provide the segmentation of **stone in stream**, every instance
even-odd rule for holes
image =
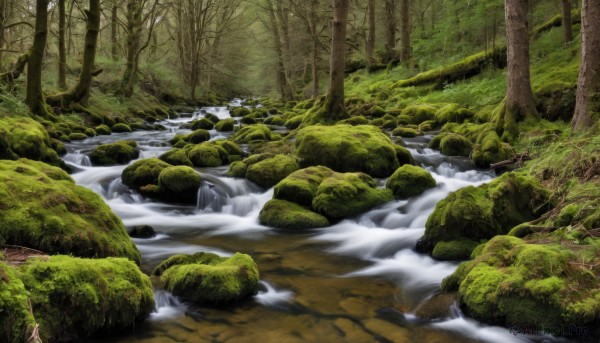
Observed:
[[[334,321],[334,326],[343,333],[344,338],[350,341],[355,342],[378,342],[378,340],[374,337],[368,333],[359,325],[349,319],[345,318],[339,318]]]
[[[175,255],[163,262],[154,269],[153,274],[159,276],[165,284],[165,289],[186,300],[201,303],[224,304],[242,300],[258,292],[259,280],[259,274],[257,265],[249,255],[237,253],[230,257],[221,257],[215,254],[202,252],[191,255]]]
[[[395,171],[393,175],[387,180],[386,187],[392,190],[394,194],[397,198],[406,198],[416,196],[431,188],[435,187],[437,183],[428,171],[420,167],[409,165],[404,165]]]
[[[386,321],[380,319],[376,319],[372,318],[363,321],[364,327],[371,332],[376,335],[384,338],[392,342],[398,343],[411,342],[411,334],[409,330],[405,328],[398,326]]]
[[[237,177],[244,177],[258,185],[265,188],[271,188],[290,174],[299,169],[299,165],[297,159],[292,156],[279,154],[275,155],[268,153],[250,156],[242,161],[232,163],[228,172],[230,176]]]
[[[126,164],[139,157],[140,151],[137,143],[132,140],[126,140],[113,143],[103,144],[96,147],[90,154],[90,159],[93,164],[99,166],[108,166],[113,165]]]
[[[148,225],[139,225],[141,226],[136,226],[131,228],[128,230],[128,234],[133,238],[150,238],[155,237],[156,233],[153,227]]]
[[[414,312],[416,316],[423,319],[432,320],[450,318],[451,316],[451,307],[455,300],[456,301],[457,296],[456,292],[452,292],[448,293],[443,293],[437,294],[432,297],[417,307]]]

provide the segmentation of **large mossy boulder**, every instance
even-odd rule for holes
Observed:
[[[171,165],[157,158],[152,158],[148,159],[144,159],[136,162],[126,168],[123,172],[121,177],[123,184],[133,188],[138,189],[144,186],[158,183],[158,177],[163,170],[171,166]]]
[[[535,219],[546,210],[549,197],[549,192],[533,177],[517,173],[507,173],[487,184],[478,187],[470,186],[449,194],[447,198],[438,203],[434,211],[427,220],[425,234],[418,244],[419,251],[432,252],[440,242],[449,242],[467,239],[476,241],[487,240],[497,235],[507,234],[516,225]]]
[[[229,132],[234,131],[234,128],[236,123],[234,119],[230,118],[226,119],[225,119],[218,121],[215,125],[215,129],[220,132]]]
[[[435,119],[435,115],[437,111],[435,107],[427,104],[420,104],[418,105],[412,105],[407,107],[402,110],[401,115],[404,118],[410,118],[410,124],[419,124],[426,121]]]
[[[469,157],[472,150],[472,145],[470,141],[461,135],[453,133],[449,133],[444,135],[441,139],[439,144],[439,148],[441,153],[447,156],[458,156]]]
[[[259,278],[259,273],[257,265],[249,255],[237,253],[228,258],[209,253],[198,253],[191,255],[175,255],[163,262],[154,269],[153,274],[159,276],[165,285],[165,289],[186,300],[198,303],[223,304],[242,300],[258,292]]]
[[[194,146],[192,146],[188,153],[188,157],[189,159],[195,167],[215,167],[227,164],[229,160],[228,159],[228,155],[224,148],[223,148],[218,145],[210,143],[204,143]]]
[[[273,136],[271,130],[268,126],[261,124],[256,124],[243,127],[232,136],[231,140],[237,143],[247,143],[259,141],[269,141],[273,140]]]
[[[61,166],[63,163],[56,152],[51,148],[52,144],[48,133],[41,124],[30,118],[20,117],[22,118],[0,118],[0,159],[6,159],[15,160],[21,158],[27,158],[33,160],[42,161],[55,166]]]
[[[363,172],[375,177],[389,177],[400,165],[396,151],[397,149],[389,137],[376,127],[368,125],[353,126],[347,125],[324,126],[317,125],[307,127],[298,132],[296,141],[297,153],[303,167],[322,165],[339,172]]]
[[[506,160],[511,156],[512,150],[509,144],[503,142],[495,131],[491,130],[482,132],[478,139],[478,143],[473,146],[472,159],[476,166],[483,168],[489,168],[491,164]]]
[[[136,142],[131,140],[126,140],[113,143],[99,145],[91,152],[90,157],[91,162],[95,165],[102,166],[126,164],[139,157],[140,151]]]
[[[149,278],[141,272],[133,262],[120,258],[94,259],[84,259],[65,256],[54,256],[47,258],[31,259],[20,268],[20,276],[29,296],[36,321],[40,325],[39,332],[43,342],[55,342],[67,337],[74,339],[81,339],[107,333],[133,328],[146,318],[154,311],[154,296]]]
[[[273,201],[264,206],[260,214],[261,224],[282,228],[299,228],[327,226],[323,218],[334,221],[357,215],[391,200],[393,196],[389,190],[377,188],[375,181],[368,175],[363,173],[338,173],[326,167],[318,166],[299,170],[291,174],[275,186],[274,199],[284,201]],[[300,217],[296,221],[295,217]]]
[[[444,290],[451,291],[458,290],[460,306],[472,317],[488,323],[506,325],[535,325],[544,331],[561,333],[555,329],[573,324],[583,327],[594,328],[587,333],[592,334],[600,320],[600,280],[582,261],[590,256],[589,247],[581,246],[572,250],[563,245],[553,243],[543,244],[529,244],[518,238],[507,236],[497,236],[474,252],[474,260],[462,263],[455,272],[444,280],[442,286]]]
[[[125,257],[140,263],[140,253],[129,238],[121,221],[105,203],[99,195],[84,187],[77,186],[70,176],[60,169],[35,161],[23,159],[17,161],[0,161],[0,243],[24,246],[40,250],[52,254],[60,253],[83,257]]]
[[[458,123],[462,123],[466,120],[473,118],[474,112],[471,110],[464,108],[457,104],[448,104],[438,110],[435,114],[435,120],[438,124],[443,125],[450,122]]]
[[[406,198],[418,195],[431,188],[434,188],[437,184],[434,179],[428,171],[420,167],[409,165],[404,165],[397,170],[388,180],[386,184],[386,187],[392,190],[393,194],[398,198]]]
[[[265,188],[269,188],[274,186],[279,182],[292,173],[299,169],[299,164],[296,158],[292,156],[279,154],[275,155],[268,153],[250,156],[242,161],[235,162],[230,166],[229,175],[236,177],[244,177],[258,185]]]
[[[26,341],[31,335],[35,326],[35,320],[29,309],[29,294],[22,281],[18,272],[12,267],[0,261],[0,341],[8,343],[21,343]]]
[[[158,180],[158,189],[156,190],[161,198],[169,201],[186,202],[195,202],[197,198],[197,193],[202,183],[202,180],[200,176],[193,168],[186,166],[175,166],[164,169],[160,174]]]
[[[329,226],[330,222],[326,217],[298,204],[283,200],[273,199],[265,204],[259,215],[259,220],[261,224],[282,229],[295,230],[300,230],[317,228]]]
[[[174,148],[159,156],[159,159],[169,164],[176,166],[182,165],[183,166],[190,166],[188,167],[194,166],[190,160],[187,155],[186,150],[178,148]]]

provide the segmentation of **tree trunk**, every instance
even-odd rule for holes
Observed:
[[[600,2],[596,0],[584,0],[582,5],[581,14],[581,60],[577,90],[575,114],[572,123],[572,128],[574,132],[581,132],[590,128],[598,122],[598,117],[600,113],[600,54],[597,52],[600,51]]]
[[[333,25],[330,67],[330,84],[327,96],[326,109],[327,114],[333,119],[337,119],[345,117],[347,113],[344,104],[344,73],[346,45],[346,33],[347,19],[349,7],[349,0],[332,0],[333,6]]]
[[[30,108],[33,114],[41,116],[46,116],[47,112],[44,97],[42,91],[42,81],[41,77],[42,73],[43,61],[47,37],[48,9],[49,0],[36,0],[36,11],[35,32],[33,44],[31,48],[28,63],[26,99],[26,103]]]
[[[5,14],[6,10],[6,0],[0,0],[0,70],[3,70],[3,53],[2,49],[4,49],[4,44],[5,38],[4,29],[6,22],[6,18]]]
[[[524,119],[527,117],[538,117],[531,85],[530,76],[530,62],[529,49],[528,0],[505,0],[505,9],[507,40],[507,62],[508,66],[506,106],[503,117],[500,121],[501,127],[503,134],[503,140],[508,141],[513,141],[518,133],[516,122]]]
[[[386,25],[385,34],[385,38],[386,62],[392,62],[397,60],[397,57],[395,49],[396,47],[396,28],[397,24],[396,19],[396,0],[386,0],[385,7],[385,21]]]
[[[401,41],[402,45],[401,54],[401,59],[403,64],[407,65],[411,57],[411,48],[410,33],[411,35],[410,11],[409,0],[401,0]]]
[[[562,0],[562,24],[564,32],[564,39],[566,45],[573,40],[572,24],[571,9],[572,9],[571,0]]]
[[[140,44],[142,25],[142,3],[138,0],[128,0],[127,5],[127,52],[125,68],[121,86],[121,94],[127,97],[131,97],[133,93],[134,89],[135,78],[137,73],[137,58]]]
[[[268,2],[269,9],[268,7],[269,16],[271,24],[271,29],[275,46],[275,50],[277,55],[277,62],[276,79],[277,83],[282,99],[287,100],[292,100],[292,95],[289,89],[286,75],[286,71],[284,59],[284,53],[283,46],[280,33],[279,28],[275,14],[275,9],[270,0]]]
[[[375,0],[368,0],[367,12],[368,16],[368,32],[366,42],[366,61],[367,67],[373,65],[375,62],[374,56],[375,44],[375,29],[376,31],[375,22]]]
[[[118,7],[116,3],[112,6],[111,13],[111,52],[112,60],[116,62],[117,60],[118,62],[118,31],[117,33],[118,25]]]
[[[319,96],[320,91],[320,87],[319,82],[320,81],[319,74],[319,65],[318,65],[320,57],[319,48],[320,50],[318,37],[314,37],[313,45],[312,68],[312,98],[315,99]]]
[[[58,87],[63,90],[67,89],[66,72],[66,67],[67,63],[66,58],[66,52],[65,33],[66,25],[65,4],[65,0],[58,0],[59,21],[58,38],[59,61],[58,66]]]

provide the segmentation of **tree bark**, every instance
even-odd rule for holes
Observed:
[[[268,9],[271,26],[271,30],[273,35],[274,45],[277,56],[277,62],[276,79],[277,83],[282,99],[287,100],[291,100],[292,96],[291,92],[289,88],[286,74],[285,61],[284,50],[282,42],[281,35],[277,21],[275,13],[275,9],[272,4],[271,0],[267,2],[269,8]]]
[[[128,0],[127,5],[127,25],[126,29],[127,33],[127,51],[126,62],[121,87],[121,93],[127,97],[131,97],[134,88],[135,76],[137,73],[137,57],[140,44],[142,25],[142,5],[140,0]]]
[[[562,24],[564,32],[564,39],[566,45],[573,40],[572,24],[572,20],[571,13],[572,7],[571,0],[561,0],[562,4]]]
[[[396,0],[386,0],[385,5],[385,21],[386,25],[385,34],[385,38],[386,62],[391,62],[397,60],[397,55],[395,50],[396,46],[396,28],[397,24],[396,17]]]
[[[411,46],[410,33],[411,35],[410,11],[409,0],[401,0],[401,42],[402,46],[401,51],[401,59],[403,64],[407,65],[411,57]]]
[[[319,95],[320,91],[320,84],[319,86],[320,78],[319,71],[320,49],[321,49],[318,28],[318,17],[317,8],[320,0],[311,0],[310,26],[309,30],[313,40],[312,68],[312,99],[316,99]]]
[[[365,50],[366,48],[366,61],[367,67],[375,63],[374,55],[375,45],[375,29],[376,31],[375,22],[375,0],[368,0],[367,8],[368,22],[368,32],[367,36]]]
[[[59,23],[58,36],[59,64],[58,62],[58,87],[63,90],[67,89],[66,72],[66,67],[67,63],[66,58],[66,48],[65,35],[66,25],[65,4],[65,0],[58,0]]]
[[[528,16],[529,4],[529,0],[505,0],[505,7],[506,28],[507,36],[507,62],[508,66],[506,106],[503,117],[499,124],[502,124],[503,140],[508,141],[515,140],[518,130],[515,123],[528,117],[539,117],[536,108],[530,78],[529,33]]]
[[[4,27],[6,23],[6,18],[5,14],[6,10],[6,0],[0,0],[0,66],[0,70],[3,70],[3,51],[1,51],[4,47],[5,36],[4,31]]]
[[[345,65],[346,37],[346,30],[349,5],[349,0],[332,0],[333,6],[333,25],[331,54],[330,65],[330,84],[327,96],[326,107],[326,112],[332,119],[336,119],[345,117],[347,113],[344,104],[344,69]]]
[[[577,90],[575,114],[572,123],[572,128],[574,132],[581,132],[590,128],[598,122],[598,117],[600,114],[600,54],[597,52],[600,51],[600,2],[596,0],[584,0],[582,4],[581,15],[581,60]]]
[[[118,31],[117,33],[118,27],[118,7],[115,1],[111,9],[111,55],[114,62],[118,61]]]
[[[27,84],[26,95],[26,103],[30,108],[33,114],[42,116],[46,116],[47,112],[44,98],[42,90],[42,82],[41,78],[42,72],[44,53],[47,39],[48,9],[49,0],[36,0],[36,11],[35,32],[33,44],[30,51],[30,55],[28,61]]]

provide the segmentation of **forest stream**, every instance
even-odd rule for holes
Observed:
[[[140,159],[156,157],[170,149],[169,140],[177,133],[184,134],[192,131],[180,127],[210,111],[222,119],[230,117],[227,107],[208,107],[191,114],[163,121],[168,131],[141,131],[94,137],[67,145],[69,153],[63,158],[77,171],[72,175],[76,182],[97,192],[123,221],[126,226],[152,225],[159,234],[149,239],[133,239],[142,255],[142,270],[147,273],[166,258],[179,253],[211,252],[224,256],[239,252],[250,254],[260,267],[261,291],[251,299],[231,307],[219,308],[186,304],[161,289],[158,278],[152,279],[155,285],[156,313],[130,336],[126,333],[95,340],[95,342],[298,342],[302,341],[321,342],[533,342],[559,341],[549,337],[518,335],[506,328],[486,326],[464,316],[448,296],[435,296],[443,279],[454,271],[459,263],[440,262],[414,251],[415,243],[424,233],[425,222],[437,203],[449,193],[470,185],[479,185],[494,179],[489,171],[475,170],[470,159],[444,156],[426,147],[431,135],[406,140],[407,146],[418,164],[429,170],[438,183],[437,187],[409,200],[394,201],[356,217],[322,229],[290,233],[259,225],[258,218],[260,209],[272,197],[273,189],[265,190],[246,180],[227,177],[227,167],[197,169],[205,181],[199,192],[196,206],[171,205],[147,199],[121,184],[120,176],[126,166],[92,167],[87,155],[96,145],[127,139],[136,140],[142,149]],[[224,138],[223,134],[211,129],[211,140]],[[421,319],[428,316],[445,319]],[[414,314],[421,310],[420,318]]]

